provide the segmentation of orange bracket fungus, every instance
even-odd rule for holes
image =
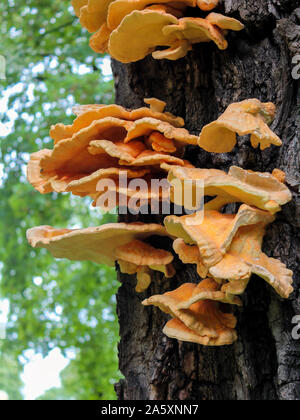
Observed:
[[[187,6],[191,7],[195,7],[196,3],[196,0],[177,0],[176,2],[172,2],[172,0],[115,0],[110,6],[108,12],[107,21],[108,27],[112,29],[116,29],[121,23],[125,17],[129,15],[135,11],[140,11],[157,4],[160,6],[151,9],[158,10],[159,7],[161,10],[168,10],[173,13],[180,12],[180,10],[184,10]],[[174,6],[168,9],[169,4]]]
[[[275,218],[268,212],[263,211],[247,205],[242,205],[237,214],[225,214],[212,210],[204,211],[203,219],[197,224],[197,219],[194,214],[186,216],[169,216],[164,219],[165,226],[169,234],[177,238],[181,238],[189,245],[197,245],[200,253],[201,259],[204,265],[209,268],[221,261],[238,230],[243,226],[257,225],[259,223],[263,223],[267,224],[273,222]]]
[[[216,210],[220,211],[223,206],[230,203],[241,202],[274,213],[281,211],[281,206],[291,201],[292,197],[291,193],[287,187],[283,183],[285,176],[284,172],[275,169],[272,174],[248,171],[235,166],[230,168],[228,174],[220,170],[191,168],[163,164],[163,166],[168,172],[168,178],[169,182],[179,181],[183,188],[185,182],[191,182],[192,187],[191,192],[195,198],[198,186],[197,181],[203,181],[204,195],[216,198],[208,202],[204,207],[208,210]],[[171,200],[176,204],[180,205],[182,201],[182,196],[174,193],[173,188],[171,191]]]
[[[137,292],[141,292],[147,289],[151,282],[151,270],[162,272],[168,278],[173,277],[175,272],[172,266],[173,256],[170,252],[155,248],[142,241],[152,236],[168,236],[163,226],[154,224],[131,223],[133,224],[118,223],[114,224],[109,224],[94,228],[80,229],[76,230],[62,229],[56,229],[49,226],[42,226],[30,229],[27,233],[29,244],[35,248],[45,248],[51,252],[55,258],[65,258],[75,261],[81,261],[86,260],[111,266],[114,266],[117,260],[123,273],[133,274],[137,274],[138,283],[136,288]]]
[[[208,11],[213,9],[218,6],[219,0],[197,0],[197,4],[198,6],[201,10]]]
[[[179,238],[173,244],[174,249],[184,263],[197,264],[197,272],[203,279],[208,275],[212,276],[217,282],[223,285],[221,290],[230,295],[243,294],[252,274],[256,274],[268,282],[281,297],[288,298],[292,291],[292,273],[283,263],[264,254],[261,249],[266,226],[275,219],[271,213],[252,208],[246,205],[242,205],[237,215],[222,214],[211,210],[205,212],[203,222],[198,225],[188,223],[192,216],[184,216],[180,217],[170,216],[165,219],[165,225],[169,233]]]
[[[123,206],[135,211],[138,203],[149,204],[150,198],[160,202],[170,199],[176,206],[193,202],[199,192],[210,198],[202,211],[182,216],[167,215],[163,224],[123,223],[109,224],[94,228],[71,230],[41,226],[28,230],[28,242],[35,248],[47,248],[55,257],[81,261],[86,260],[111,266],[118,264],[121,272],[137,276],[136,292],[145,292],[151,283],[152,271],[163,273],[166,278],[172,278],[175,274],[173,253],[146,243],[151,236],[168,237],[173,240],[173,249],[183,264],[196,264],[198,274],[202,280],[199,284],[186,283],[173,291],[151,297],[143,302],[144,306],[155,305],[172,317],[163,330],[168,337],[209,346],[230,345],[236,341],[236,319],[223,305],[243,305],[239,297],[245,290],[253,273],[262,278],[283,298],[288,298],[292,292],[292,272],[280,261],[267,256],[262,250],[263,240],[267,226],[275,220],[275,214],[293,198],[285,183],[285,173],[277,168],[271,173],[255,172],[232,166],[228,173],[214,169],[200,169],[183,159],[185,146],[199,146],[210,152],[223,153],[231,151],[237,142],[237,135],[251,134],[251,145],[265,149],[272,144],[280,146],[282,142],[269,128],[275,114],[275,105],[252,99],[230,105],[219,119],[204,127],[199,137],[191,134],[185,129],[183,119],[164,111],[167,103],[155,98],[149,98],[144,101],[149,106],[133,110],[114,105],[87,105],[74,107],[76,118],[71,125],[56,124],[49,133],[54,141],[54,149],[44,149],[32,154],[27,170],[28,180],[40,193],[69,192],[79,196],[90,196],[96,206],[104,198],[117,197],[110,207]],[[175,3],[166,1],[146,8],[150,3],[145,0],[122,0],[98,2],[94,0],[73,0],[75,11],[89,30],[97,30],[98,48],[117,48],[120,60],[135,61],[152,52],[156,58],[167,57],[173,59],[183,56],[193,43],[214,40],[220,48],[227,47],[224,34],[228,29],[241,30],[241,25],[237,20],[214,13],[209,14],[205,19],[181,17],[187,6],[196,6],[196,2],[189,0]],[[236,214],[222,213],[223,206],[232,203],[242,203]],[[217,1],[198,1],[198,6],[206,11],[217,5]],[[152,180],[166,181],[171,189],[152,188]],[[144,182],[146,189],[129,186],[132,180]],[[101,34],[106,36],[106,46],[100,47]],[[100,181],[110,182],[105,189],[99,189]],[[155,51],[157,46],[168,46],[167,50]],[[107,15],[111,25],[117,25],[116,29],[107,27]],[[183,200],[186,194],[191,195],[192,200]],[[130,180],[129,185],[123,183],[123,177]],[[132,56],[125,55],[129,46]],[[184,188],[186,181],[189,185],[188,193]],[[178,193],[176,185],[182,186]]]
[[[115,0],[72,0],[72,4],[76,15],[80,18],[80,22],[82,26],[92,33],[97,31],[106,21],[108,9],[109,5]]]
[[[252,274],[255,274],[263,279],[273,287],[277,294],[284,298],[288,298],[293,291],[292,283],[293,272],[286,267],[281,261],[269,257],[261,251],[263,239],[265,232],[265,225],[262,222],[253,228],[249,227],[242,227],[234,238],[224,258],[215,266],[210,269],[210,274],[217,279],[221,279],[226,281],[221,290],[231,294],[243,294]]]
[[[159,10],[146,9],[139,11],[135,11],[125,17],[117,28],[113,30],[109,40],[108,49],[111,56],[119,61],[126,63],[133,62],[140,60],[152,53],[154,59],[160,59],[164,58],[175,60],[185,56],[188,50],[192,49],[192,44],[213,41],[221,49],[226,49],[228,45],[225,39],[225,30],[231,29],[235,31],[243,29],[243,25],[237,20],[224,16],[217,18],[218,14],[214,13],[212,17],[200,18],[193,18],[185,17],[178,19],[173,15]],[[155,51],[157,47],[171,47],[168,49]],[[139,37],[135,36],[138,31]]]
[[[204,19],[200,18],[191,18],[187,17],[178,20],[178,24],[168,25],[163,30],[164,35],[170,39],[176,38],[170,49],[160,51],[156,51],[152,54],[154,58],[159,59],[166,58],[175,60],[185,56],[187,51],[191,49],[193,44],[203,42],[208,42],[213,41],[217,45],[219,49],[223,50],[227,48],[228,44],[225,38],[225,30],[241,31],[244,27],[238,20],[215,13],[212,13]],[[182,54],[178,50],[177,55],[173,52],[175,56],[168,56],[170,50],[174,50],[174,44],[177,49],[180,44],[182,47]]]
[[[105,0],[101,1],[91,0],[73,0],[72,4],[76,14],[80,19],[81,25],[93,34],[90,40],[90,46],[97,53],[108,53],[114,58],[125,63],[134,62],[142,59],[152,53],[154,59],[163,59],[176,60],[185,56],[195,43],[214,41],[219,49],[226,49],[228,45],[225,36],[228,30],[239,31],[245,27],[238,20],[216,13],[211,13],[205,18],[194,18],[185,15],[187,7],[198,7],[202,10],[209,11],[215,8],[218,4],[218,0],[179,0],[175,2],[171,0]],[[167,49],[155,51],[157,47],[167,47]]]
[[[225,295],[219,291],[220,287],[216,282],[211,279],[205,279],[199,285],[188,283],[184,284],[177,289],[173,291],[160,295],[153,296],[143,302],[143,305],[147,306],[152,305],[156,306],[164,312],[171,315],[172,319],[166,325],[163,331],[167,336],[183,341],[187,341],[210,346],[217,346],[230,345],[238,339],[235,330],[237,320],[232,314],[222,312],[219,302],[226,300]],[[241,304],[237,300],[235,304]]]
[[[164,111],[166,105],[165,103],[154,98],[150,98],[145,100],[145,103],[149,104],[151,108],[145,107],[139,108],[134,110],[130,110],[114,104],[110,105],[87,105],[77,106],[73,108],[73,112],[77,117],[71,126],[66,126],[62,124],[57,124],[51,127],[50,134],[51,138],[53,139],[55,144],[63,139],[67,139],[79,131],[91,125],[95,121],[108,117],[112,117],[129,121],[135,121],[140,119],[150,117],[165,122],[167,122],[175,127],[184,127],[184,120],[169,113]]]
[[[272,122],[275,116],[276,108],[274,104],[270,103],[263,103],[256,99],[247,99],[247,100],[229,105],[225,112],[215,121],[204,127],[199,137],[199,146],[209,152],[218,153],[226,153],[232,151],[237,141],[237,134],[241,136],[250,134],[251,145],[256,148],[260,145],[261,150],[264,150],[272,145],[281,146],[282,142],[278,136],[272,132],[269,126]]]
[[[45,149],[31,155],[27,171],[29,182],[42,194],[53,192],[71,192],[76,195],[92,197],[95,201],[100,195],[97,190],[97,185],[100,180],[110,179],[114,181],[114,186],[117,186],[119,177],[125,174],[128,179],[143,179],[147,184],[151,183],[151,175],[155,178],[165,178],[165,170],[160,167],[163,162],[175,165],[185,166],[186,162],[180,158],[185,146],[190,144],[197,145],[197,136],[192,135],[183,127],[184,120],[165,111],[166,103],[154,98],[149,98],[144,100],[150,107],[144,107],[134,110],[129,110],[116,105],[95,105],[77,106],[74,110],[77,116],[72,125],[57,124],[51,128],[50,134],[54,141],[54,150]]]
[[[150,245],[137,240],[136,240],[115,249],[115,254],[118,259],[118,261],[122,273],[131,274],[137,274],[137,284],[136,291],[140,293],[146,290],[149,286],[151,282],[151,270],[162,272],[168,279],[175,275],[175,272],[171,263],[172,263],[174,257],[170,252],[159,249],[156,249]]]

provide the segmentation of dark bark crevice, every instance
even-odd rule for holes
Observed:
[[[240,138],[236,147],[232,153],[219,155],[207,153],[196,147],[187,148],[186,157],[197,167],[227,169],[232,165],[258,171],[272,171],[275,167],[286,171],[288,184],[293,192],[294,200],[284,208],[268,231],[264,243],[264,250],[270,257],[279,258],[293,270],[295,291],[289,300],[283,302],[261,278],[253,276],[246,292],[243,296],[243,308],[234,310],[237,316],[239,340],[232,347],[208,348],[187,343],[180,343],[163,335],[162,329],[168,317],[156,308],[141,306],[141,299],[173,289],[185,282],[200,282],[193,265],[185,266],[176,260],[177,274],[174,279],[167,280],[156,274],[150,287],[144,294],[138,296],[134,290],[136,280],[132,277],[118,274],[122,284],[117,297],[121,339],[119,347],[120,368],[125,377],[116,387],[119,399],[222,400],[253,400],[300,399],[300,342],[292,338],[292,317],[300,312],[299,288],[300,284],[300,197],[299,193],[300,179],[299,172],[300,150],[298,134],[300,123],[299,81],[292,80],[292,57],[300,51],[300,11],[297,7],[297,0],[267,0],[263,2],[240,0],[225,0],[220,6],[229,15],[240,18],[246,26],[245,32],[229,35],[229,49],[219,52],[213,44],[196,45],[186,58],[174,62],[156,61],[149,57],[140,62],[126,65],[113,62],[116,90],[116,101],[126,107],[137,107],[143,105],[143,97],[157,97],[168,102],[168,110],[184,118],[188,129],[197,135],[204,125],[218,117],[230,103],[251,97],[274,102],[279,110],[271,127],[284,141],[282,148],[272,148],[262,152],[251,148],[249,138]],[[144,221],[162,221],[160,217],[143,217]],[[137,217],[122,217],[121,220],[134,221]],[[161,240],[156,238],[154,242],[157,246],[161,245]]]

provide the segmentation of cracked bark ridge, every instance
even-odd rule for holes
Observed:
[[[231,102],[243,100],[253,96],[264,102],[271,101],[277,105],[278,111],[271,128],[284,140],[282,148],[272,148],[262,152],[251,148],[248,138],[240,138],[238,145],[232,153],[218,155],[210,154],[193,147],[188,148],[186,156],[196,167],[226,169],[233,165],[238,165],[246,169],[271,172],[275,167],[286,171],[288,185],[293,192],[294,201],[283,208],[276,221],[269,229],[264,244],[264,250],[270,257],[279,258],[293,270],[295,291],[288,301],[281,300],[265,282],[254,276],[243,298],[244,308],[234,310],[238,318],[239,341],[230,347],[210,348],[169,339],[162,334],[162,329],[168,317],[156,308],[142,306],[141,301],[149,296],[174,289],[184,282],[199,282],[194,266],[184,266],[176,259],[177,275],[173,280],[163,280],[157,273],[149,290],[141,295],[136,295],[134,278],[118,273],[122,284],[117,295],[121,340],[119,347],[120,369],[126,378],[115,386],[120,400],[161,400],[300,400],[300,341],[292,339],[292,318],[300,312],[299,288],[300,284],[300,197],[299,193],[300,179],[299,172],[300,150],[298,134],[300,123],[299,81],[292,79],[292,57],[300,51],[300,8],[296,9],[298,0],[267,0],[263,2],[240,0],[224,0],[219,10],[242,21],[246,27],[245,31],[229,35],[229,49],[219,52],[213,44],[197,44],[186,58],[174,62],[156,61],[149,57],[142,61],[126,65],[113,61],[117,103],[130,107],[142,106],[144,97],[156,97],[168,102],[168,110],[184,118],[188,129],[197,135],[203,126],[218,117]],[[157,238],[153,243],[170,249],[170,243],[163,243]],[[152,221],[151,215],[141,220]],[[126,217],[127,221],[137,219],[132,217]]]

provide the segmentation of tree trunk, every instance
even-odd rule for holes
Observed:
[[[254,97],[266,102],[275,102],[278,112],[271,128],[283,139],[283,146],[279,148],[273,147],[262,152],[251,148],[249,138],[240,138],[238,145],[232,153],[218,155],[206,153],[197,147],[189,147],[185,156],[198,168],[214,168],[226,170],[233,164],[247,169],[271,172],[275,167],[284,170],[287,175],[287,183],[294,196],[293,202],[285,206],[275,222],[269,229],[264,242],[264,251],[270,256],[281,259],[294,273],[294,283],[295,291],[289,300],[283,302],[261,278],[253,276],[246,292],[242,297],[244,307],[234,310],[238,320],[238,341],[232,346],[215,348],[180,342],[166,337],[161,331],[169,317],[156,308],[142,306],[140,301],[154,294],[160,294],[176,288],[186,281],[198,283],[199,279],[194,266],[185,266],[177,261],[177,276],[168,281],[157,275],[149,289],[141,295],[135,293],[135,277],[119,274],[121,285],[117,298],[121,340],[119,347],[120,368],[125,378],[115,387],[120,400],[295,400],[300,399],[300,341],[292,338],[292,318],[300,312],[299,288],[300,284],[299,260],[300,256],[300,238],[298,229],[300,225],[299,166],[299,144],[297,136],[299,125],[299,81],[292,78],[292,59],[300,49],[300,8],[296,9],[297,0],[265,0],[261,1],[225,0],[219,10],[227,15],[240,19],[247,27],[243,32],[228,34],[229,48],[221,52],[212,43],[195,45],[186,58],[173,62],[165,60],[156,61],[149,57],[142,61],[127,65],[113,62],[117,103],[134,108],[142,105],[144,97],[156,97],[167,102],[169,111],[184,118],[188,130],[197,135],[204,125],[216,119],[230,103]]]

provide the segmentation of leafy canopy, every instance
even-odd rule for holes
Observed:
[[[116,216],[102,214],[90,208],[90,200],[55,194],[41,196],[26,181],[26,165],[31,153],[43,148],[52,148],[52,141],[49,137],[49,126],[58,122],[69,124],[72,120],[71,109],[74,104],[101,103],[111,103],[113,99],[112,80],[107,81],[101,72],[103,57],[93,53],[88,46],[89,35],[81,27],[70,6],[70,0],[10,0],[0,3],[0,35],[1,39],[0,52],[6,59],[6,81],[0,81],[0,135],[1,145],[0,222],[1,297],[9,299],[10,311],[7,327],[7,339],[1,342],[0,358],[9,358],[10,364],[6,363],[0,371],[0,389],[5,374],[18,376],[26,356],[26,350],[33,349],[46,355],[57,346],[64,351],[72,349],[76,356],[62,375],[63,388],[51,391],[48,397],[74,399],[106,399],[115,398],[113,384],[120,377],[117,368],[116,345],[118,338],[114,296],[118,286],[114,269],[94,264],[54,260],[45,250],[32,250],[26,242],[26,230],[31,227],[44,224],[59,227],[86,227],[114,221]],[[8,382],[7,391],[12,399],[19,395],[20,384],[17,379],[13,390]]]

